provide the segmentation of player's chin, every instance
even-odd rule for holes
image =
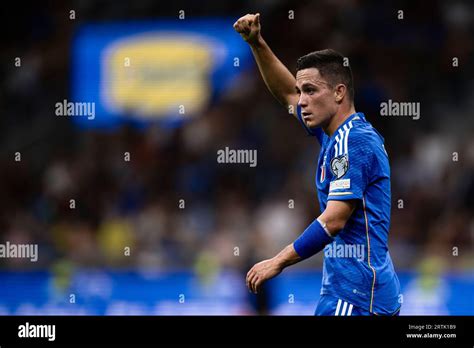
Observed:
[[[320,126],[319,122],[317,122],[317,121],[313,119],[310,119],[305,121],[307,126],[310,128],[316,128]]]

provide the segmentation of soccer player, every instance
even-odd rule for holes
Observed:
[[[388,238],[391,200],[389,159],[384,147],[384,139],[366,119],[363,113],[355,111],[352,72],[342,55],[330,49],[310,53],[298,59],[296,79],[278,59],[261,36],[260,14],[248,14],[235,21],[234,28],[250,46],[261,74],[268,88],[280,103],[287,107],[308,133],[316,138],[321,146],[317,167],[316,182],[321,213],[294,242],[286,247],[274,257],[255,264],[247,274],[246,281],[248,288],[256,294],[263,282],[276,276],[286,267],[308,258],[324,249],[324,261],[321,295],[314,315],[348,316],[353,315],[398,315],[400,308],[399,296],[400,286],[388,249]],[[359,256],[349,252],[362,249]]]

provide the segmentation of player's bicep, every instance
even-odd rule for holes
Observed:
[[[334,236],[335,235],[344,228],[345,225],[351,216],[357,205],[357,201],[353,200],[339,201],[333,200],[328,202],[327,207],[318,219],[326,224],[326,227],[330,234]]]

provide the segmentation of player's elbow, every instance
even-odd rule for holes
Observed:
[[[325,220],[327,230],[328,230],[331,235],[334,236],[338,234],[341,230],[343,230],[346,224],[347,220],[337,217],[335,217],[326,221]]]
[[[356,204],[354,201],[329,201],[327,207],[323,213],[319,218],[326,224],[326,228],[331,235],[334,236],[344,229],[345,226],[355,208]]]

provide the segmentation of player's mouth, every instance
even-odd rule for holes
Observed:
[[[302,113],[302,117],[304,121],[308,121],[312,118],[311,117],[312,114],[308,112],[303,111]]]

